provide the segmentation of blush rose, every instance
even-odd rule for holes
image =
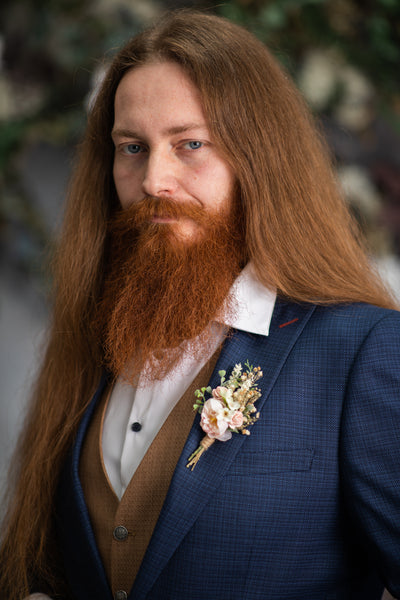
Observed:
[[[228,427],[231,428],[238,428],[242,426],[243,424],[243,416],[242,412],[239,411],[235,411],[231,417],[230,421],[228,423]]]

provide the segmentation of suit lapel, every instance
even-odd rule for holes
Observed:
[[[189,456],[198,446],[204,434],[199,425],[199,415],[197,415],[174,473],[166,499],[154,532],[129,598],[137,600],[144,599],[184,537],[190,529],[227,472],[247,437],[243,435],[233,435],[232,439],[225,443],[216,442],[201,458],[193,471],[186,467]],[[285,362],[288,355],[316,306],[288,303],[277,300],[271,322],[270,333],[268,337],[252,334],[237,330],[226,340],[209,383],[213,389],[219,382],[218,371],[222,369],[230,373],[236,363],[248,361],[255,366],[261,366],[264,375],[257,385],[261,389],[262,395],[257,402],[257,409],[261,410],[268,397]]]

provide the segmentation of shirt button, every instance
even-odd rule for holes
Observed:
[[[131,430],[134,432],[139,432],[141,430],[142,426],[139,422],[134,422],[131,426]]]
[[[114,600],[127,600],[128,596],[125,590],[120,590],[116,592],[114,596]]]
[[[118,541],[123,541],[127,539],[128,535],[128,531],[126,527],[122,526],[118,526],[114,529],[113,533],[113,537]]]

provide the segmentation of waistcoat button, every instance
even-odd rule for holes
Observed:
[[[134,432],[139,432],[141,430],[142,426],[139,422],[133,422],[131,426],[131,430]]]
[[[113,537],[118,541],[123,541],[127,539],[128,535],[128,531],[125,527],[121,525],[116,527],[113,532]]]
[[[128,596],[125,590],[120,590],[116,592],[114,596],[114,600],[127,600]]]

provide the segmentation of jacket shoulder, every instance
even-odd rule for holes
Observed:
[[[312,320],[320,324],[323,323],[328,326],[354,330],[355,328],[367,331],[381,323],[384,327],[389,326],[400,327],[400,311],[393,310],[362,303],[352,303],[350,304],[340,304],[324,306],[316,306]]]

